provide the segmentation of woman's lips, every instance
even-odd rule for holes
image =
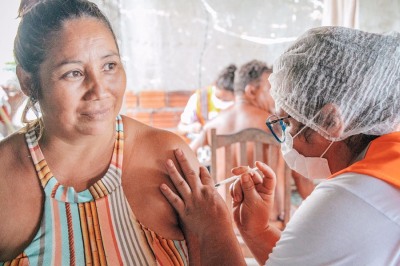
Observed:
[[[111,110],[111,108],[107,107],[108,108],[104,108],[82,112],[82,115],[88,117],[92,119],[101,119],[103,117],[108,115]]]

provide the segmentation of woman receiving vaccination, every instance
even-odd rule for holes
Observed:
[[[0,142],[0,217],[0,265],[125,265],[189,265],[196,265],[198,261],[196,242],[189,236],[185,239],[179,226],[177,215],[158,189],[160,184],[166,182],[171,185],[162,162],[173,157],[173,148],[179,146],[188,154],[194,167],[199,166],[195,156],[181,138],[169,132],[155,129],[119,114],[126,85],[126,77],[115,36],[108,21],[95,4],[84,0],[44,0],[40,1],[22,1],[20,9],[21,20],[15,42],[14,50],[17,67],[17,74],[23,91],[30,99],[27,108],[40,109],[41,118],[28,123],[24,130],[16,133]]]

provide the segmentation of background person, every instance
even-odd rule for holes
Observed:
[[[206,134],[210,134],[209,129],[216,128],[218,134],[228,134],[237,132],[243,129],[253,127],[265,130],[265,117],[267,117],[274,111],[274,102],[269,94],[270,86],[268,78],[272,70],[263,62],[257,60],[253,60],[244,64],[240,69],[238,75],[238,79],[234,88],[234,104],[219,113],[219,115],[205,124],[203,129],[190,145],[195,152],[200,147],[210,144],[210,137]]]
[[[211,137],[210,129],[215,128],[217,134],[232,134],[248,128],[256,128],[270,132],[265,125],[265,119],[274,112],[274,103],[270,93],[270,84],[268,79],[273,70],[264,62],[257,60],[251,60],[240,67],[238,74],[234,92],[235,98],[234,104],[230,107],[220,112],[219,115],[205,124],[202,131],[198,137],[190,144],[191,148],[195,151],[200,147],[211,144]],[[225,171],[225,163],[226,159],[223,150],[217,150],[217,177],[218,183],[229,176]],[[273,220],[277,220],[279,217],[283,217],[283,187],[284,186],[280,186],[275,193],[276,197],[276,208],[274,209]],[[276,170],[279,166],[282,171],[279,174],[283,185],[284,165],[283,159],[278,149],[269,155],[278,157],[277,165],[271,166]],[[253,147],[248,145],[247,157],[249,166],[254,168],[253,151]],[[238,162],[239,155],[234,152],[233,162]],[[225,185],[219,188],[221,195],[225,195]]]
[[[190,97],[181,116],[181,119],[178,125],[178,133],[184,136],[188,142],[193,141],[199,134],[206,123],[216,117],[220,111],[229,107],[233,104],[234,96],[234,85],[236,66],[231,64],[222,70],[216,80],[212,85],[196,90],[194,94]],[[195,151],[200,163],[208,167],[210,166],[211,156],[210,146],[205,145]]]
[[[187,136],[191,140],[199,133],[206,122],[216,117],[220,111],[227,108],[233,104],[234,96],[234,83],[236,66],[232,64],[223,69],[217,78],[214,84],[197,90],[189,99],[187,104],[181,116],[181,120],[178,126],[179,133]]]
[[[2,139],[6,136],[11,132],[15,131],[14,127],[12,124],[11,119],[12,121],[11,112],[11,107],[9,103],[8,102],[8,96],[6,92],[3,88],[4,87],[0,87],[0,139]]]
[[[2,70],[0,73],[0,134],[4,137],[14,132],[18,128],[14,122],[14,118],[16,111],[21,104],[23,100],[23,94],[19,87],[15,72]]]
[[[264,163],[257,163],[257,167],[262,171],[263,176],[244,174],[232,187],[235,221],[246,243],[260,264],[277,265],[400,265],[400,206],[400,174],[398,166],[400,162],[399,102],[400,92],[400,33],[376,34],[340,27],[320,27],[308,31],[302,36],[278,59],[271,77],[271,94],[275,101],[279,119],[269,120],[268,124],[282,145],[283,156],[290,167],[307,178],[330,178],[318,185],[295,213],[282,233],[269,223],[269,216],[273,203],[273,192],[275,184],[275,174]],[[161,185],[161,190],[178,212],[186,231],[199,236],[201,252],[208,253],[207,261],[201,261],[208,265],[245,265],[228,220],[229,215],[222,201],[214,190],[212,181],[206,170],[201,170],[200,180],[188,164],[180,149],[175,154],[186,175],[187,183],[182,178],[168,159],[167,167],[180,196],[171,191],[166,185]],[[232,172],[240,175],[244,169],[238,168]],[[212,237],[212,244],[207,240]]]
[[[0,77],[0,97],[2,104],[5,108],[3,108],[8,116],[10,125],[7,125],[4,120],[5,119],[0,119],[0,132],[2,132],[4,136],[6,136],[23,127],[24,125],[22,120],[24,107],[27,105],[29,98],[22,92],[15,70],[11,70],[3,71]],[[34,120],[36,116],[33,111],[29,111],[26,117],[30,120]]]
[[[197,243],[188,236],[184,237],[179,226],[178,217],[158,189],[160,184],[168,181],[167,172],[160,162],[173,157],[172,148],[178,146],[187,151],[195,169],[199,165],[193,153],[185,142],[177,135],[150,127],[132,119],[119,115],[126,84],[126,77],[115,36],[107,19],[93,3],[83,0],[53,0],[49,1],[22,1],[20,9],[21,20],[14,46],[18,77],[23,91],[29,98],[27,109],[39,104],[42,117],[29,123],[24,132],[20,131],[0,142],[0,217],[8,217],[0,221],[0,262],[13,265],[82,265],[86,264],[103,265],[186,265],[199,263]]]

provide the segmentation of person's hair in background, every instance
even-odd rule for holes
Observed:
[[[222,70],[222,71],[219,75],[216,80],[216,86],[219,88],[233,92],[234,90],[235,73],[237,69],[237,68],[234,64],[230,64],[229,66]]]
[[[234,88],[236,96],[237,95],[239,95],[243,93],[247,85],[250,84],[257,86],[263,73],[272,73],[272,69],[267,66],[264,62],[257,60],[252,60],[241,67],[238,74],[237,81]]]
[[[32,108],[34,112],[38,116],[40,109],[38,102],[41,96],[41,85],[39,79],[39,68],[46,56],[46,52],[51,44],[51,40],[56,37],[57,33],[63,26],[63,22],[74,18],[87,17],[93,17],[104,23],[113,35],[116,44],[118,49],[118,44],[113,30],[109,21],[93,2],[79,0],[59,1],[44,0],[42,1],[22,0],[19,8],[18,15],[21,19],[14,43],[14,54],[17,65],[17,71],[21,71],[21,68],[29,74],[33,85],[24,93],[29,96],[29,100],[24,110],[22,120],[28,125],[27,130],[33,127],[39,126],[39,139],[43,128],[43,124],[40,118],[33,121],[27,119],[27,113]],[[58,11],[63,9],[63,13]]]
[[[217,97],[211,100],[215,103],[215,107],[218,109],[226,109],[229,104],[226,103],[232,102],[234,98],[234,88],[235,76],[235,72],[237,68],[234,64],[230,64],[230,65],[224,68],[220,73],[218,77],[215,82],[215,87],[212,89],[214,90],[213,94]]]

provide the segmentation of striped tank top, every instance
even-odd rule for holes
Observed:
[[[108,171],[102,178],[89,188],[78,193],[71,187],[66,187],[60,184],[52,174],[41,151],[34,131],[27,132],[25,136],[30,153],[45,194],[44,208],[40,227],[32,241],[22,254],[13,260],[0,265],[124,265],[188,265],[188,253],[185,241],[165,239],[142,225],[135,217],[125,197],[121,183],[123,152],[123,127],[122,120],[119,115],[116,120],[116,140],[111,162]]]

